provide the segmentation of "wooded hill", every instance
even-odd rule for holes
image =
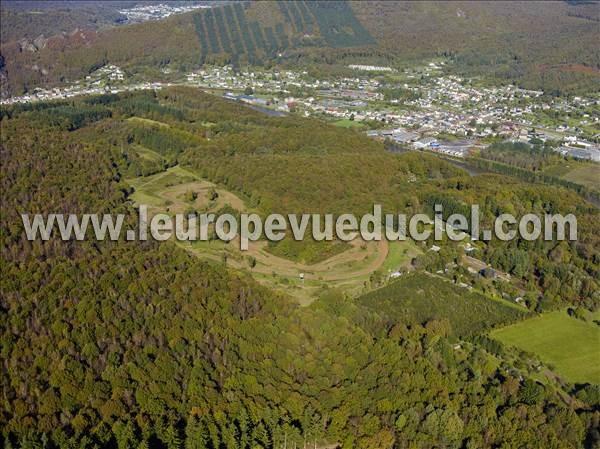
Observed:
[[[348,3],[342,2],[332,2],[276,1],[279,11],[273,11],[275,3],[269,5],[271,16],[269,23],[279,14],[284,18],[273,26],[263,26],[260,19],[262,12],[257,5],[256,10],[251,7],[245,10],[242,4],[238,3],[208,10],[194,15],[197,34],[201,45],[201,63],[212,55],[225,54],[234,65],[239,65],[240,61],[253,65],[271,60],[285,50],[307,46],[338,48],[358,46],[373,44],[375,42],[356,18]],[[258,20],[248,20],[247,16],[255,16]]]
[[[330,290],[309,307],[296,307],[290,298],[276,294],[221,263],[203,262],[170,242],[26,241],[19,213],[125,213],[127,223],[136,226],[126,176],[140,169],[161,171],[177,162],[252,198],[262,211],[276,210],[281,205],[270,201],[289,187],[287,177],[279,178],[277,161],[283,158],[296,169],[293,181],[302,187],[290,192],[285,206],[324,208],[334,206],[364,208],[380,194],[399,211],[425,210],[434,193],[443,192],[447,210],[463,207],[463,201],[483,200],[487,217],[507,207],[579,212],[583,242],[551,248],[553,242],[507,249],[498,241],[495,255],[515,254],[516,274],[540,283],[551,301],[584,301],[592,298],[598,273],[597,214],[571,191],[485,177],[471,178],[440,160],[419,155],[393,155],[360,134],[294,117],[275,118],[191,89],[169,89],[158,93],[144,92],[2,108],[0,154],[1,182],[0,258],[1,400],[0,424],[4,447],[249,449],[338,443],[345,448],[523,447],[592,448],[600,442],[598,386],[535,382],[537,362],[479,334],[495,324],[518,320],[524,313],[476,294],[466,296],[449,281],[438,280],[422,288],[429,276],[422,272],[361,301]],[[374,303],[379,297],[388,306],[408,296],[429,295],[427,302],[405,302],[410,315],[381,313]],[[142,165],[134,147],[142,142],[164,158],[153,165]],[[246,178],[246,173],[262,165],[270,166],[268,183]],[[443,304],[448,297],[458,308],[440,307],[434,316],[423,304]],[[298,139],[297,134],[322,136],[320,148]],[[346,170],[312,173],[317,165],[333,171],[338,156]],[[316,205],[306,193],[316,190],[326,200]],[[344,189],[330,196],[331,178]],[[275,137],[259,146],[265,128]],[[357,180],[374,183],[375,189],[363,187]],[[237,164],[241,154],[251,167]]]
[[[49,2],[34,0],[30,1],[9,0],[1,2],[0,11],[0,17],[4,25],[0,31],[0,42],[5,43],[25,39],[34,40],[41,35],[47,37],[64,33],[69,34],[77,28],[89,30],[95,30],[115,25],[122,16],[119,12],[119,8],[130,8],[135,6],[136,2],[131,0],[117,0],[109,2],[89,2],[78,0],[61,0]]]
[[[371,211],[374,204],[381,204],[388,213],[432,213],[434,204],[442,204],[446,214],[459,213],[470,217],[470,204],[479,204],[482,210],[481,229],[491,229],[498,213],[510,213],[517,217],[530,213],[543,215],[549,213],[576,214],[578,221],[578,240],[571,242],[515,239],[509,242],[493,240],[485,245],[481,257],[545,294],[545,307],[567,300],[591,303],[598,300],[598,279],[600,275],[600,236],[594,227],[600,212],[574,191],[565,187],[519,180],[507,174],[470,177],[459,169],[432,155],[414,152],[398,156],[384,150],[383,145],[356,131],[343,129],[316,120],[292,116],[277,118],[191,88],[172,88],[159,91],[83,98],[74,102],[37,103],[4,108],[1,115],[11,119],[28,118],[31,126],[50,126],[64,131],[88,133],[88,139],[118,152],[114,161],[125,176],[150,175],[178,163],[237,194],[262,214],[279,213],[353,213],[360,216]],[[149,160],[137,154],[136,144],[160,154],[161,160]],[[132,121],[131,116],[146,119]]]
[[[148,71],[156,78],[160,77],[159,69],[167,67],[184,72],[198,68],[205,62],[261,65],[282,64],[310,66],[317,71],[326,67],[343,67],[350,63],[367,62],[399,66],[438,56],[451,57],[455,70],[472,76],[482,76],[497,82],[516,82],[526,87],[547,89],[553,93],[592,89],[599,76],[600,61],[596,43],[598,22],[592,8],[585,4],[561,2],[544,3],[526,2],[329,2],[287,1],[269,2],[259,1],[233,4],[171,17],[161,21],[113,28],[101,31],[87,30],[43,38],[35,43],[15,40],[1,43],[3,94],[21,94],[38,86],[77,80],[104,64],[111,63],[124,67],[132,73]]]

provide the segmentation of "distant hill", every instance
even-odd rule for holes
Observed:
[[[26,39],[32,40],[42,36],[48,37],[63,33],[69,34],[76,29],[97,30],[109,27],[144,21],[143,17],[135,18],[125,12],[136,8],[160,5],[156,0],[110,0],[100,1],[78,0],[3,0],[0,5],[0,12],[3,26],[0,30],[0,42],[4,43]],[[202,5],[210,2],[210,0],[168,0],[167,5],[171,7]],[[216,0],[210,3],[216,4],[225,3],[229,0]]]
[[[0,12],[3,26],[0,31],[1,42],[6,43],[23,39],[35,39],[41,35],[48,37],[64,32],[69,33],[78,28],[90,30],[115,25],[121,16],[118,12],[120,8],[132,7],[137,3],[132,0],[128,0],[105,2],[94,2],[77,0],[73,1],[27,1],[5,0],[0,7]]]
[[[219,55],[223,56],[235,64],[242,62],[252,65],[265,62],[288,50],[314,47],[321,48],[341,48],[372,45],[376,42],[358,20],[349,4],[345,2],[333,2],[279,1],[275,3],[263,4],[253,4],[244,8],[240,2],[200,12],[193,15],[193,19],[197,36],[201,46],[200,61],[203,62]]]
[[[528,88],[543,88],[547,90],[568,89],[580,87],[595,89],[600,78],[600,55],[598,46],[600,7],[599,2],[415,2],[403,3],[378,1],[374,2],[353,2],[352,7],[363,24],[375,38],[382,52],[403,58],[416,59],[433,55],[451,56],[457,69],[469,75],[480,75],[502,81],[515,81]],[[574,68],[577,63],[582,67]]]
[[[537,2],[358,2],[259,1],[240,2],[175,16],[159,21],[99,30],[92,27],[49,37],[2,41],[1,54],[5,61],[1,69],[3,95],[23,93],[37,86],[78,79],[103,64],[114,63],[134,72],[168,68],[185,71],[200,67],[204,63],[231,63],[235,65],[270,65],[275,63],[341,66],[357,61],[376,61],[396,65],[438,56],[451,57],[457,70],[466,74],[491,78],[497,82],[514,81],[524,86],[556,91],[593,88],[599,77],[600,59],[597,48],[598,26],[597,3]],[[14,21],[3,17],[4,29],[16,26]]]

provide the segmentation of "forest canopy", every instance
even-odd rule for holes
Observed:
[[[545,299],[542,306],[593,303],[598,277],[598,212],[571,190],[492,176],[473,177],[435,157],[419,154],[394,155],[359,133],[296,117],[275,118],[192,89],[173,88],[157,92],[140,92],[36,106],[1,109],[1,245],[2,411],[0,419],[4,447],[83,447],[250,448],[337,444],[344,448],[471,447],[593,447],[599,441],[598,385],[538,382],[536,359],[486,338],[487,329],[522,318],[529,313],[502,305],[482,294],[463,295],[460,287],[442,279],[421,290],[419,284],[433,274],[422,273],[358,299],[332,288],[307,308],[257,283],[250,275],[219,262],[201,260],[171,242],[27,241],[22,233],[20,212],[122,212],[133,227],[135,211],[127,178],[148,170],[157,173],[177,164],[240,195],[262,214],[280,210],[363,210],[378,201],[399,212],[426,211],[435,200],[457,209],[473,200],[485,205],[485,222],[502,209],[577,212],[580,216],[580,242],[489,242],[483,256],[527,283]],[[388,304],[422,293],[434,304],[450,297],[464,313],[429,315],[418,303],[409,316],[392,315],[373,303],[380,299]],[[435,260],[421,263],[442,264],[451,247]],[[142,154],[157,154],[142,165]]]

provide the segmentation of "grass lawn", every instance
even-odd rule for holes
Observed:
[[[342,119],[333,123],[335,125],[340,127],[349,128],[353,127],[357,128],[364,127],[364,125],[360,122],[355,121],[347,119]]]
[[[544,173],[549,175],[558,177],[565,180],[586,186],[600,191],[600,164],[588,162],[570,161],[545,168]]]
[[[580,184],[584,185],[588,187],[600,190],[600,164],[589,163],[580,166],[567,173],[566,175],[562,176],[563,179]]]
[[[580,320],[571,317],[564,311],[556,311],[490,332],[491,337],[509,345],[515,346],[525,351],[536,354],[542,361],[555,367],[555,371],[571,382],[587,382],[600,384],[600,327],[593,323]]]
[[[389,242],[389,247],[387,256],[382,268],[386,272],[391,271],[395,271],[409,264],[412,259],[422,253],[421,250],[415,245],[413,241],[407,240],[405,241],[397,241]]]

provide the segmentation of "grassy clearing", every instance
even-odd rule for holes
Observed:
[[[600,191],[600,164],[593,164],[591,163],[589,164],[582,165],[570,171],[562,177],[564,179],[568,181],[574,182]]]
[[[159,162],[162,160],[162,156],[154,151],[151,150],[140,145],[132,145],[132,146],[134,150],[140,157],[152,162]]]
[[[553,176],[588,187],[593,189],[600,190],[600,164],[587,162],[573,161],[569,161],[567,162],[552,166],[544,170],[544,173]]]
[[[158,126],[163,127],[170,127],[170,125],[166,123],[149,119],[135,116],[134,116],[127,119],[128,121],[141,124]]]
[[[561,163],[559,164],[550,166],[544,169],[544,173],[551,176],[558,177],[560,178],[568,173],[573,169],[572,165],[571,165],[567,163]]]
[[[126,181],[136,190],[130,197],[138,204],[145,204],[152,208],[148,211],[152,214],[160,212],[183,213],[192,209],[201,212],[214,212],[228,205],[239,211],[245,211],[246,207],[241,199],[235,195],[207,181],[203,180],[193,173],[179,166],[174,166],[165,171],[154,175],[129,179]],[[193,192],[197,197],[193,200],[187,199],[189,192]],[[213,191],[218,195],[212,200]]]
[[[600,384],[600,326],[591,322],[586,322],[571,317],[564,311],[556,311],[493,331],[490,336],[500,341],[536,355],[545,363],[553,366],[556,372],[571,382],[587,382]]]
[[[395,241],[389,243],[387,256],[382,266],[382,269],[387,272],[391,271],[393,272],[408,266],[413,258],[422,253],[412,240],[407,240],[405,241]]]
[[[361,128],[365,126],[365,125],[359,122],[353,120],[347,119],[342,119],[333,123],[336,127],[337,126],[345,128]]]

